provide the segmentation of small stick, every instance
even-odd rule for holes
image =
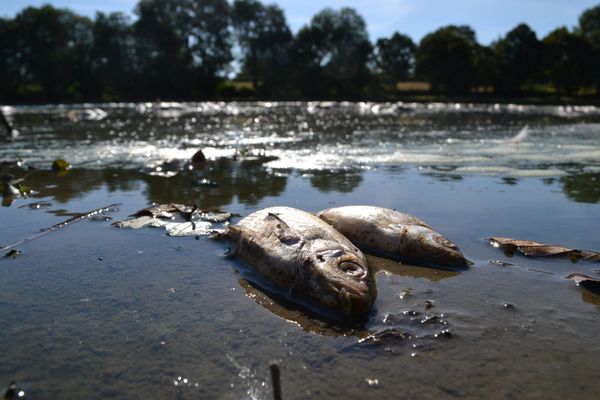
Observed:
[[[282,400],[281,392],[280,371],[279,367],[278,367],[277,363],[273,362],[269,366],[271,374],[273,391],[273,396],[274,400]]]
[[[88,218],[93,215],[101,213],[109,210],[119,205],[118,203],[116,204],[111,204],[105,207],[100,208],[84,213],[80,214],[60,223],[53,225],[50,227],[41,229],[40,232],[29,237],[18,241],[12,244],[2,247],[2,251],[10,250],[22,244],[37,238],[44,235],[48,233],[65,227],[71,224]]]

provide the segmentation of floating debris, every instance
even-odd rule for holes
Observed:
[[[368,385],[369,386],[374,387],[372,386],[376,386],[380,383],[379,382],[377,378],[366,378],[365,380]]]
[[[106,213],[107,212],[113,212],[118,211],[119,202],[103,207],[94,210],[79,214],[67,220],[54,225],[49,228],[42,229],[42,231],[53,230],[59,229],[69,225],[73,223],[81,221],[87,219],[89,219],[97,215]]]
[[[52,164],[52,169],[55,171],[65,171],[71,169],[71,164],[63,159],[56,159]]]
[[[544,244],[528,240],[521,240],[502,237],[492,237],[488,239],[492,246],[502,249],[507,257],[512,257],[516,251],[528,257],[548,257],[569,258],[572,262],[576,262],[580,260],[595,262],[600,262],[600,253],[595,251],[574,249],[557,245],[548,244]]]
[[[5,174],[0,177],[0,192],[3,197],[3,205],[9,206],[15,199],[24,197],[29,196],[33,191],[29,188],[21,183],[25,180],[22,178],[17,178],[11,174]]]
[[[44,207],[48,207],[52,206],[52,203],[51,202],[43,201],[39,201],[35,202],[23,205],[17,208],[25,208],[27,207],[31,209],[39,209]]]
[[[389,328],[370,334],[363,338],[359,339],[358,343],[363,344],[373,344],[377,345],[384,344],[388,344],[391,342],[401,342],[411,338],[411,334],[398,328]]]
[[[15,381],[11,381],[7,389],[4,394],[3,399],[7,400],[24,399],[25,399],[25,391],[18,387]]]
[[[67,220],[51,226],[51,227],[40,229],[40,232],[29,237],[18,241],[4,248],[13,249],[17,246],[19,246],[24,243],[30,241],[46,234],[65,227],[74,223],[93,217],[94,215],[101,214],[108,212],[116,211],[119,204],[113,204],[77,215]]]
[[[191,158],[192,165],[193,164],[201,164],[206,162],[206,158],[202,150],[198,150]]]
[[[453,336],[449,329],[443,329],[443,330],[435,334],[434,333],[434,338],[438,339],[443,338],[452,338]]]
[[[107,117],[107,112],[99,108],[88,108],[90,109],[76,110],[69,110],[65,115],[68,119],[77,124],[80,121],[99,121]]]
[[[205,178],[203,178],[197,181],[198,185],[202,186],[217,187],[218,185],[219,184],[215,181],[210,180]]]
[[[159,204],[140,210],[133,215],[137,217],[148,216],[155,218],[172,219],[177,217],[181,217],[187,221],[191,221],[195,218],[209,222],[221,223],[229,221],[234,216],[240,216],[225,211],[209,209],[200,209],[196,206],[190,206],[174,203],[170,203],[166,204]]]
[[[581,273],[571,273],[564,278],[573,280],[577,285],[593,293],[600,295],[600,280]]]
[[[168,236],[207,236],[217,231],[211,227],[213,223],[226,223],[232,218],[233,214],[218,210],[206,210],[198,209],[197,206],[190,206],[174,203],[158,204],[142,209],[133,214],[133,218],[115,222],[113,226],[120,228],[140,229],[148,227],[151,228],[164,228]]]
[[[97,213],[99,214],[95,214],[91,215],[88,219],[91,221],[96,222],[105,222],[113,219],[112,218],[112,217],[102,213]]]
[[[215,231],[212,229],[212,224],[208,222],[186,222],[180,223],[176,222],[172,222],[165,225],[164,227],[166,231],[167,235],[176,237],[189,236],[204,236],[212,234]]]
[[[151,176],[156,176],[160,177],[169,178],[176,176],[178,173],[184,169],[185,162],[182,160],[167,160],[165,161],[161,160],[151,161],[146,164],[141,170],[143,174]]]
[[[22,254],[22,250],[12,249],[6,253],[4,257],[6,258],[10,258],[14,259],[21,254]]]
[[[140,229],[143,228],[164,228],[168,236],[205,236],[213,233],[212,224],[209,222],[200,221],[196,222],[181,220],[167,220],[159,218],[156,218],[145,216],[135,218],[121,221],[113,222],[113,226],[120,228]]]
[[[499,260],[492,260],[488,262],[491,264],[498,265],[503,267],[507,267],[514,266],[514,264],[513,264]]]
[[[198,150],[190,159],[179,159],[157,160],[151,160],[142,167],[141,172],[146,175],[163,177],[168,178],[176,176],[179,172],[188,170],[201,169],[207,160],[202,150]]]

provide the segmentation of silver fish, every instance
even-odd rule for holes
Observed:
[[[254,212],[226,230],[224,235],[231,243],[231,253],[252,267],[265,279],[272,284],[289,291],[295,296],[299,295],[341,315],[355,319],[364,318],[370,311],[376,295],[375,286],[364,254],[347,239],[329,225],[313,215],[297,209],[285,207],[273,207]]]
[[[393,210],[379,207],[367,206],[347,206],[343,207],[333,208],[319,212],[317,216],[332,226],[350,240],[363,251],[406,262],[435,267],[467,267],[470,263],[455,244],[436,232],[425,222],[415,217]]]

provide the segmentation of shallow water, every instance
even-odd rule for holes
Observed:
[[[113,228],[110,221],[83,220],[16,246],[24,252],[16,258],[0,259],[0,345],[4,356],[0,368],[0,387],[14,380],[32,398],[272,398],[267,365],[276,360],[281,368],[284,399],[325,398],[591,398],[600,390],[597,336],[600,320],[600,297],[584,291],[563,277],[574,271],[598,277],[599,264],[506,256],[485,241],[489,236],[506,236],[599,251],[597,227],[600,216],[600,110],[593,107],[544,107],[509,105],[332,103],[172,104],[119,104],[25,107],[6,110],[21,134],[2,143],[0,160],[25,159],[31,170],[3,164],[2,174],[11,173],[35,191],[32,198],[18,199],[0,209],[0,244],[9,245],[82,212],[119,202],[118,210],[106,214],[117,221],[153,202],[177,202],[224,209],[243,215],[265,206],[286,205],[314,211],[338,205],[369,204],[395,208],[420,217],[457,244],[474,264],[468,271],[453,272],[405,265],[370,257],[377,274],[378,299],[366,325],[352,330],[333,327],[248,282],[255,280],[251,271],[225,255],[227,245],[205,238],[170,238],[157,229],[129,230]],[[201,147],[209,159],[203,169],[178,171],[170,178],[143,174],[142,167],[152,160],[187,159]],[[380,344],[359,342],[367,333],[395,327],[412,335]],[[49,170],[55,158],[66,158],[75,167],[66,174]],[[520,141],[511,141],[527,124],[529,133]],[[36,201],[52,203],[39,208],[21,207]]]

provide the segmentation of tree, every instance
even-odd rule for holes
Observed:
[[[79,100],[90,95],[93,82],[91,78],[90,57],[92,38],[92,22],[87,18],[78,16],[68,10],[56,9],[48,5],[40,8],[29,7],[20,12],[14,19],[15,50],[12,60],[18,68],[18,87],[19,95],[28,100],[51,101]]]
[[[300,84],[306,97],[320,96],[350,99],[361,97],[369,77],[367,64],[372,53],[372,46],[369,41],[364,20],[356,11],[350,8],[343,8],[338,11],[326,9],[316,14],[312,19],[310,25],[303,27],[298,34],[295,43],[295,60],[299,70]]]
[[[199,97],[214,98],[219,81],[225,77],[229,70],[230,63],[233,59],[231,51],[231,8],[227,0],[186,0],[181,3],[183,8],[181,12],[182,20],[183,36],[187,41],[192,58],[193,78],[196,90],[194,94]]]
[[[543,40],[543,62],[546,78],[562,92],[569,94],[573,94],[583,86],[591,85],[592,80],[592,72],[590,63],[588,62],[592,57],[592,51],[590,43],[583,37],[574,33],[569,32],[567,28],[563,27],[550,32]]]
[[[288,79],[286,79],[289,63],[289,53],[292,42],[292,35],[282,10],[276,5],[263,6],[260,2],[253,0],[235,0],[233,7],[233,23],[238,41],[243,53],[242,66],[242,72],[250,75],[254,87],[260,95],[268,97],[277,94],[284,97]]]
[[[498,73],[497,62],[493,49],[489,46],[476,45],[474,52],[474,67],[475,71],[472,84],[480,89],[487,90],[493,87],[497,78]]]
[[[238,43],[241,48],[243,55],[242,63],[243,67],[252,79],[253,86],[256,90],[259,84],[258,61],[258,39],[263,28],[262,23],[262,19],[264,11],[264,7],[261,2],[254,0],[235,0],[233,4],[232,17],[233,26],[235,30]]]
[[[594,43],[595,46],[600,47],[600,5],[595,6],[595,7],[588,9],[583,12],[579,18],[579,23],[578,32],[585,37],[592,43]]]
[[[14,21],[6,19],[0,18],[0,102],[8,101],[18,96],[17,93],[19,78],[19,70],[17,60],[19,53],[19,49],[15,46],[16,40],[16,31]]]
[[[539,68],[540,53],[541,47],[535,33],[525,24],[520,24],[512,30],[503,38],[493,44],[492,46],[496,59],[496,63],[498,70],[495,84],[496,92],[508,94],[515,94],[522,90],[523,86],[528,83],[532,83],[535,79]]]
[[[579,19],[579,26],[576,32],[588,40],[592,48],[593,54],[593,58],[589,61],[592,65],[591,68],[594,73],[592,74],[592,78],[596,86],[596,91],[597,95],[600,95],[600,4],[583,12]]]
[[[153,97],[172,98],[181,98],[188,97],[191,93],[190,77],[191,55],[187,46],[188,40],[181,18],[183,12],[181,4],[176,0],[140,0],[135,9],[138,18],[133,27],[136,59],[135,66],[136,85],[139,97],[148,99]]]
[[[434,32],[425,36],[422,40],[417,51],[416,60],[417,75],[430,82],[433,91],[451,94],[464,94],[469,92],[475,77],[475,55],[477,44],[474,31],[468,26],[451,26],[441,28]]]
[[[395,82],[409,79],[412,75],[414,68],[416,46],[410,37],[396,32],[389,39],[385,38],[380,39],[376,42],[375,51],[375,62],[378,72],[382,75],[384,79],[391,82]]]
[[[128,17],[121,13],[104,14],[99,12],[96,16],[93,29],[94,38],[92,51],[93,69],[94,78],[98,83],[100,97],[104,100],[113,100],[129,98],[135,89],[134,85],[135,45],[130,22]]]

